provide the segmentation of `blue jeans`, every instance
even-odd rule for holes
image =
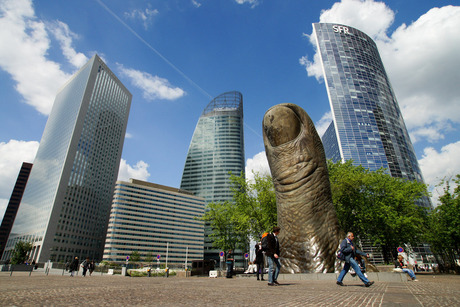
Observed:
[[[345,276],[348,272],[350,268],[350,266],[353,268],[357,275],[365,284],[369,283],[369,281],[363,274],[358,264],[355,259],[351,258],[350,259],[349,263],[346,262],[337,280],[338,282],[342,282]]]
[[[404,268],[402,269],[404,273],[407,273],[410,277],[412,279],[416,279],[415,273],[411,270],[406,268]]]
[[[269,255],[268,260],[269,267],[268,278],[268,282],[271,283],[276,282],[280,271],[281,264],[280,263],[279,258],[270,257]]]

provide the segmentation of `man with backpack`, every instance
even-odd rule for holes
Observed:
[[[344,286],[343,281],[344,277],[348,272],[351,266],[362,281],[365,285],[367,287],[371,286],[375,281],[369,281],[363,274],[358,264],[355,259],[355,255],[360,255],[364,256],[369,257],[369,255],[355,248],[353,241],[355,235],[351,232],[348,232],[347,236],[340,245],[340,249],[342,254],[343,254],[345,263],[343,268],[338,278],[336,283],[340,286]]]
[[[280,258],[280,247],[277,235],[278,236],[280,232],[280,227],[274,227],[273,232],[267,235],[266,244],[264,244],[264,237],[262,240],[262,248],[266,247],[266,250],[265,250],[268,261],[269,267],[269,271],[268,276],[269,274],[268,285],[271,286],[275,286],[279,285],[277,280],[281,266],[279,256]]]

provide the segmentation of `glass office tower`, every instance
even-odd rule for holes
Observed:
[[[232,91],[220,95],[212,100],[204,110],[199,119],[191,141],[185,164],[180,188],[194,192],[196,196],[204,197],[206,203],[232,201],[233,196],[230,188],[229,171],[238,176],[244,169],[245,162],[244,149],[243,118],[243,101],[241,92]],[[210,228],[205,226],[205,248],[204,255],[205,259],[219,259],[218,251],[212,248],[212,243],[208,237]]]
[[[79,70],[58,92],[41,140],[27,186],[2,259],[9,259],[15,244],[20,240],[34,243],[34,252],[29,257],[37,262],[54,261],[67,261],[75,257],[101,260],[115,182],[117,177],[129,112],[132,95],[96,54],[92,59]]]
[[[23,195],[33,164],[25,162],[23,162],[12,193],[4,215],[0,228],[0,258],[2,255],[8,238],[11,230]]]
[[[423,182],[422,174],[397,101],[386,73],[375,42],[368,36],[362,32],[349,26],[329,23],[314,23],[313,28],[322,64],[324,77],[333,117],[333,121],[322,138],[327,158],[335,160],[341,159],[344,161],[352,159],[356,165],[360,165],[371,170],[376,170],[382,167],[389,170],[390,176]],[[430,203],[427,198],[420,204],[430,208]]]

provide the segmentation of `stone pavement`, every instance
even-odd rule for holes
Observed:
[[[182,278],[174,276],[168,278],[160,277],[151,278],[145,277],[126,277],[94,274],[90,277],[77,276],[72,278],[67,275],[53,274],[47,275],[35,271],[30,277],[24,272],[15,272],[12,276],[7,272],[0,272],[0,306],[174,306],[315,306],[460,306],[460,276],[450,275],[418,275],[419,282],[398,282],[378,281],[368,289],[356,278],[345,279],[345,287],[336,286],[335,280],[280,280],[282,285],[270,288],[265,281],[258,281],[254,278],[235,278],[231,279],[221,278],[195,277]]]

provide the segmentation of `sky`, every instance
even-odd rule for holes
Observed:
[[[5,210],[22,163],[33,162],[57,90],[95,54],[99,55],[133,95],[119,175],[120,181],[134,178],[178,188],[191,138],[200,115],[210,101],[224,92],[237,90],[243,94],[246,172],[250,178],[253,172],[268,173],[262,135],[262,119],[266,111],[276,104],[288,102],[299,105],[311,116],[321,136],[331,121],[330,107],[315,44],[312,39],[312,22],[340,23],[357,28],[372,37],[376,42],[409,131],[425,181],[429,185],[434,203],[442,189],[436,186],[440,180],[460,173],[460,1],[390,0],[383,2],[371,0],[314,1],[308,0],[95,0],[63,1],[47,0],[0,0],[0,217]]]

